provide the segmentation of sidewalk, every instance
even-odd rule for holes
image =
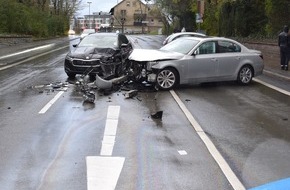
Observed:
[[[290,70],[287,71],[281,70],[280,65],[280,53],[279,48],[277,44],[265,44],[257,43],[253,42],[255,43],[243,43],[249,48],[250,48],[258,50],[262,52],[264,59],[264,74],[266,75],[270,75],[284,79],[289,81],[290,83]]]
[[[278,77],[287,81],[290,82],[290,70],[286,71],[285,70],[281,70],[280,63],[280,53],[276,54],[268,55],[270,54],[263,53],[264,57],[264,70],[263,74],[268,75],[275,76],[273,77]],[[289,65],[290,67],[290,64]]]

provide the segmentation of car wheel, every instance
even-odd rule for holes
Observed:
[[[69,78],[75,78],[76,74],[67,72],[66,73]]]
[[[95,81],[96,79],[96,74],[90,74],[89,77],[90,81]]]
[[[253,76],[253,70],[251,66],[247,65],[246,65],[244,66],[240,69],[240,70],[238,74],[237,81],[241,84],[245,85],[249,84],[252,80]]]
[[[167,69],[160,70],[157,75],[156,79],[156,83],[157,87],[158,88],[162,90],[167,90],[171,89],[177,85],[178,81],[178,75],[176,70],[172,68],[165,68]]]

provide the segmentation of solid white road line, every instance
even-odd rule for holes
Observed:
[[[170,90],[170,92],[173,97],[182,110],[185,114],[192,126],[195,130],[204,143],[207,148],[217,163],[228,180],[232,186],[235,190],[247,190],[237,177],[228,164],[217,149],[210,139],[206,134],[198,123],[194,118],[175,92],[176,91]]]
[[[287,79],[285,80],[290,80],[290,77],[284,76],[275,72],[274,72],[267,70],[264,69],[263,72],[266,73],[276,76],[280,78]]]
[[[64,88],[64,91],[61,91],[56,94],[54,98],[45,105],[39,112],[39,114],[43,114],[46,113],[46,112],[59,98],[64,92],[67,88]]]
[[[24,60],[11,64],[8,65],[0,68],[0,71],[3,70],[19,65],[28,61],[30,61],[37,58],[53,52],[58,51],[62,49],[69,47],[67,46],[63,46],[65,47],[58,48],[51,51],[50,51],[36,55],[37,56],[30,57]]]
[[[255,78],[253,78],[253,81],[257,82],[268,87],[277,91],[286,95],[290,96],[290,92],[287,91],[277,87],[268,83],[267,83]]]
[[[15,53],[3,56],[0,57],[0,60],[3,59],[11,57],[18,55],[25,54],[23,53],[28,53],[34,51],[43,49],[51,47],[55,45],[56,44],[49,44],[47,45],[41,46],[34,48],[30,49]]]

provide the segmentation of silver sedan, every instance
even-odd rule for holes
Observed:
[[[254,77],[262,74],[264,67],[263,57],[260,51],[249,49],[240,43],[231,39],[219,37],[208,37],[204,38],[194,37],[184,37],[179,39],[175,40],[159,49],[154,50],[150,49],[134,49],[129,58],[131,62],[135,79],[139,81],[145,81],[156,84],[156,87],[162,90],[168,90],[173,88],[179,84],[186,84],[225,81],[237,81],[241,84],[245,85],[250,83]]]

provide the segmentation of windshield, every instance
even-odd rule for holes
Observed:
[[[116,48],[118,45],[117,40],[117,36],[105,36],[103,35],[99,36],[93,35],[89,35],[80,42],[78,46],[81,47],[89,46],[91,47],[108,48]]]
[[[197,40],[190,38],[182,38],[175,40],[168,44],[160,48],[160,50],[163,50],[176,52],[184,54],[186,54],[191,50],[198,44],[199,40]]]

